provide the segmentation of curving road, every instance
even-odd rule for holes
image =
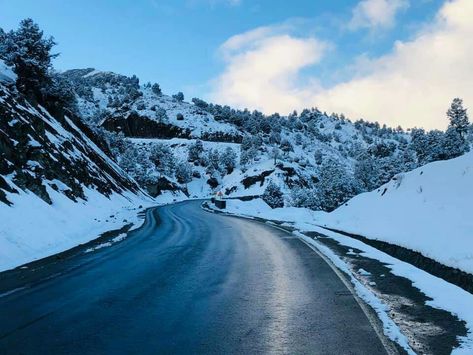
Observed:
[[[64,261],[53,263],[24,274],[25,283],[16,292],[0,294],[0,354],[123,354],[202,353],[252,354],[256,353],[327,354],[386,354],[385,349],[365,314],[351,294],[329,266],[313,251],[299,240],[282,231],[260,223],[206,212],[200,208],[200,201],[182,203],[148,210],[145,224],[120,243],[89,253],[80,253]],[[15,276],[18,282],[23,276],[17,269]]]

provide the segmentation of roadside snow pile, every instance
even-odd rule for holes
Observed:
[[[118,229],[127,224],[137,225],[142,222],[138,215],[140,205],[144,207],[151,205],[151,199],[147,200],[129,192],[122,194],[113,194],[107,197],[92,189],[85,190],[87,201],[83,200],[73,201],[61,193],[47,188],[53,202],[50,206],[35,194],[18,189],[18,194],[8,194],[8,199],[13,203],[12,207],[0,202],[0,271],[7,270],[28,262],[58,253],[96,238],[103,232],[114,229]]]
[[[304,208],[287,207],[285,208],[277,208],[273,209],[261,199],[257,198],[250,201],[242,201],[237,199],[231,200],[226,200],[227,204],[225,211],[229,213],[247,217],[256,217],[276,221],[295,223],[300,227],[308,226],[305,224],[313,225],[312,223],[314,216],[317,212]]]
[[[370,238],[392,243],[418,252],[443,264],[473,273],[473,220],[470,215],[473,205],[473,152],[455,159],[431,163],[405,174],[397,176],[393,180],[374,191],[356,196],[343,206],[328,214],[316,213],[315,218],[317,224]]]

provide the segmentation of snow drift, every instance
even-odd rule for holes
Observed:
[[[431,163],[407,173],[398,175],[391,181],[374,191],[358,195],[345,204],[329,214],[317,213],[315,217],[317,223],[331,228],[398,245],[416,251],[445,265],[473,274],[473,221],[471,214],[473,203],[473,153],[469,153],[455,159]]]

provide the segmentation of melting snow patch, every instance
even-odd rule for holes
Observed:
[[[125,239],[126,239],[127,235],[126,233],[121,233],[121,234],[113,238],[108,242],[102,243],[94,247],[86,249],[85,252],[85,253],[89,253],[103,248],[112,246],[112,245]]]

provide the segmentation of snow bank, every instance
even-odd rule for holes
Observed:
[[[405,174],[396,177],[389,183],[374,191],[356,196],[343,206],[329,214],[317,213],[314,220],[317,224],[402,246],[418,252],[443,264],[473,273],[473,219],[471,213],[473,206],[473,152],[455,159],[431,163]]]
[[[61,193],[48,188],[48,192],[54,202],[50,206],[33,193],[20,190],[20,194],[8,194],[8,199],[14,204],[10,206],[0,203],[0,271],[7,270],[28,262],[58,253],[96,238],[102,233],[106,231],[119,228],[129,223],[140,224],[142,220],[137,216],[140,210],[137,206],[147,207],[153,204],[151,199],[128,192],[122,195],[115,193],[108,198],[93,189],[84,189],[87,197],[87,201],[80,200],[76,203],[71,200]]]

